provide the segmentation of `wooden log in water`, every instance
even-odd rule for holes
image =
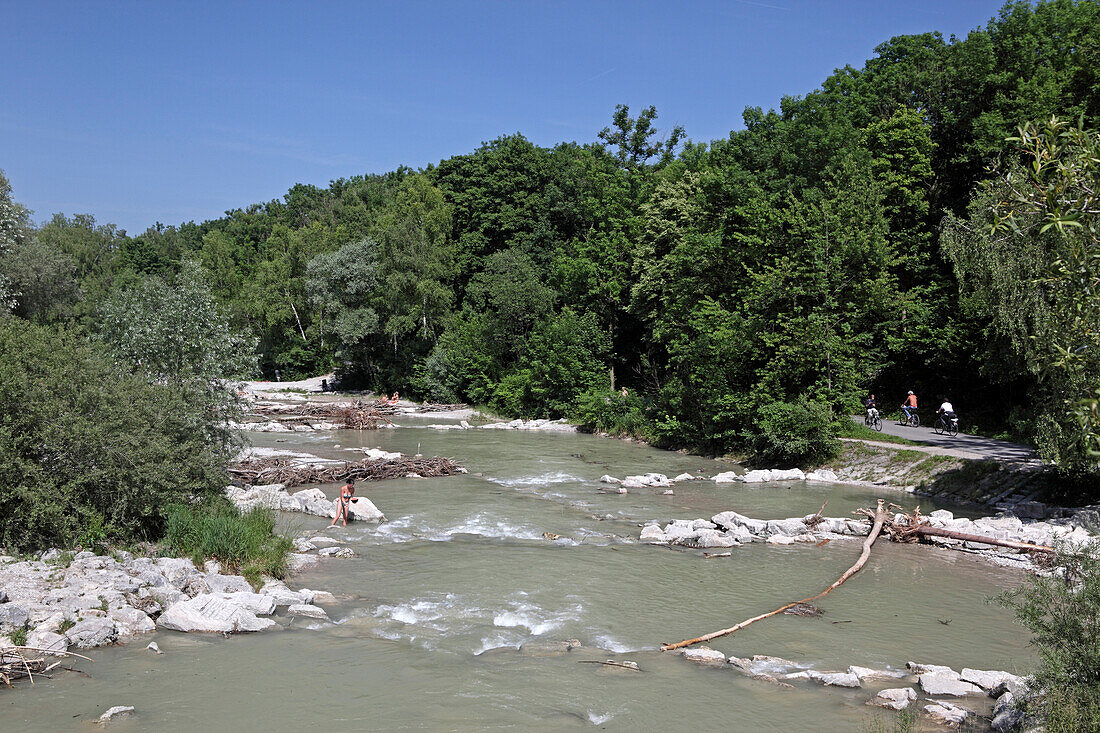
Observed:
[[[820,599],[842,584],[860,570],[866,563],[873,545],[880,534],[887,515],[883,500],[879,498],[871,531],[864,541],[861,553],[856,562],[831,585],[819,594],[797,601],[786,604],[770,612],[753,617],[730,627],[698,637],[674,643],[665,643],[660,646],[664,652],[684,647],[734,633],[756,622],[782,613],[788,609]]]

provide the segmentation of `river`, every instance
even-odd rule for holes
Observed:
[[[860,731],[876,713],[864,704],[874,691],[800,685],[790,689],[748,678],[731,669],[703,668],[656,649],[659,644],[713,631],[824,588],[854,561],[859,542],[780,546],[752,542],[722,559],[637,543],[640,522],[707,516],[729,509],[763,519],[809,515],[828,499],[828,516],[874,504],[875,490],[837,485],[680,483],[671,497],[650,489],[601,495],[599,476],[728,470],[712,461],[590,435],[487,430],[443,431],[422,427],[431,420],[409,417],[393,430],[251,435],[255,445],[352,460],[357,446],[454,457],[470,470],[465,476],[359,483],[358,492],[370,497],[390,520],[379,526],[357,524],[331,531],[359,554],[351,559],[326,559],[290,578],[290,586],[330,590],[339,601],[328,609],[334,624],[296,619],[286,630],[228,638],[160,632],[120,647],[95,649],[80,670],[0,696],[0,728],[9,731],[74,730],[112,705],[134,705],[138,713],[111,726],[119,730],[195,731],[370,730],[771,730]],[[880,542],[864,570],[820,603],[823,617],[778,616],[709,644],[729,655],[773,654],[824,670],[861,666],[900,669],[907,660],[1015,672],[1032,660],[1026,633],[989,598],[1021,580],[1021,574],[945,550]],[[321,528],[328,520],[294,515],[284,521],[297,531]],[[582,662],[608,659],[637,661],[638,672]],[[582,647],[556,654],[556,642],[577,638]],[[143,649],[155,639],[165,655]],[[889,500],[908,501],[906,494],[886,492]]]

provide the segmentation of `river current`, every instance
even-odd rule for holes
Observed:
[[[722,558],[640,544],[639,523],[705,517],[730,509],[762,520],[811,514],[828,499],[827,516],[875,504],[876,490],[831,484],[714,484],[711,480],[677,484],[671,497],[654,488],[601,494],[600,475],[728,471],[726,464],[590,435],[490,430],[446,431],[423,427],[437,419],[404,418],[396,430],[251,435],[254,445],[355,461],[355,446],[453,457],[469,469],[467,475],[358,484],[390,521],[329,530],[358,553],[351,559],[325,559],[290,578],[290,586],[332,591],[339,601],[327,609],[334,623],[297,619],[285,630],[229,637],[158,632],[120,647],[94,649],[76,672],[0,694],[0,730],[87,730],[87,722],[112,705],[134,705],[136,716],[111,724],[112,729],[165,731],[402,730],[861,730],[878,713],[865,705],[875,688],[851,690],[800,684],[791,689],[748,678],[732,669],[703,668],[657,649],[660,643],[701,635],[822,590],[856,559],[859,542],[783,546],[751,543]],[[1017,671],[1032,661],[1026,633],[990,597],[1022,580],[1019,572],[995,567],[963,554],[922,546],[898,546],[882,541],[862,572],[820,602],[823,617],[777,616],[709,644],[730,656],[776,655],[822,671],[853,666],[902,669],[907,661]],[[322,517],[285,516],[287,528],[302,531],[324,527]],[[585,662],[609,660],[637,662],[640,672]],[[582,646],[562,654],[559,641],[576,638]],[[886,499],[911,504],[910,496],[884,490]],[[158,656],[143,648],[152,639],[166,653]]]

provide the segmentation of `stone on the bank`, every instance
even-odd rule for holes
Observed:
[[[992,692],[996,688],[1010,678],[1018,681],[1020,679],[1016,675],[1003,671],[987,671],[964,668],[961,673],[960,678],[964,681],[969,682],[978,686],[988,693]]]
[[[308,539],[303,537],[298,537],[292,541],[295,549],[300,552],[306,552],[317,549],[317,545]]]
[[[919,663],[910,661],[906,663],[906,668],[916,674],[921,674],[931,672],[941,672],[953,674],[958,678],[958,674],[948,666]]]
[[[56,652],[64,652],[68,650],[69,644],[68,638],[64,635],[48,631],[34,630],[27,635],[26,646],[51,653]]]
[[[862,681],[866,679],[883,678],[899,678],[905,674],[888,670],[882,670],[853,665],[848,668],[848,672],[856,675]]]
[[[1028,691],[1028,685],[1023,677],[1017,677],[1013,676],[1004,680],[990,691],[990,696],[999,698],[1008,691],[1017,699],[1022,699]]]
[[[91,618],[77,623],[66,632],[70,645],[79,648],[88,648],[101,646],[112,643],[118,640],[118,631],[114,623],[108,619],[98,618]]]
[[[226,593],[249,592],[254,591],[251,585],[243,576],[234,575],[206,574],[206,583],[210,593]]]
[[[8,631],[21,629],[27,626],[29,619],[29,615],[26,609],[21,606],[11,603],[0,604],[0,631]]]
[[[207,576],[220,574],[223,568],[220,562],[216,560],[208,559],[203,564],[203,571]]]
[[[193,599],[177,602],[167,609],[157,620],[157,627],[184,632],[216,632],[261,631],[277,625],[271,619],[262,619],[249,610],[231,601],[207,593]]]
[[[628,489],[624,486],[620,486],[617,490],[617,493],[621,495],[626,494],[628,493]]]
[[[280,607],[303,603],[307,601],[303,592],[297,592],[290,589],[282,581],[270,580],[261,588],[260,593],[272,598],[276,606]]]
[[[318,551],[318,555],[321,556],[347,558],[356,556],[354,552],[351,548],[334,546],[325,548]]]
[[[159,647],[156,642],[151,642],[147,645],[146,649],[153,651],[156,654],[160,655],[164,653]]]
[[[330,592],[322,590],[311,591],[303,588],[299,592],[305,595],[309,595],[311,599],[310,602],[314,604],[324,603],[329,604],[337,602],[335,596]]]
[[[935,672],[927,672],[919,675],[919,683],[926,694],[934,695],[964,696],[970,694],[984,694],[983,690],[974,684],[961,680],[957,673]]]
[[[853,688],[857,688],[861,687],[861,683],[858,677],[854,674],[846,672],[819,672],[812,670],[808,670],[806,676],[810,679],[826,686],[833,686]]]
[[[640,535],[640,541],[651,543],[663,543],[669,540],[659,525],[653,524],[649,524],[642,528]]]
[[[605,474],[600,478],[600,482],[603,483],[615,485],[621,484],[623,482],[621,480],[615,477]]]
[[[103,722],[108,722],[117,717],[133,714],[136,709],[132,706],[113,706],[103,713],[98,719]]]
[[[354,519],[358,521],[379,522],[386,520],[383,514],[370,500],[364,496],[359,496],[349,505],[349,519]],[[335,517],[335,508],[330,516]]]
[[[696,480],[700,478],[693,475],[685,472],[678,475],[670,480],[677,482]]]
[[[309,604],[294,604],[289,607],[287,611],[289,615],[328,621],[329,617],[325,610],[317,606]]]
[[[789,518],[781,520],[770,520],[766,522],[766,527],[765,532],[768,534],[778,534],[790,536],[796,536],[804,533],[808,530],[802,520],[797,518]]]
[[[908,707],[910,703],[917,699],[917,693],[911,688],[906,687],[902,688],[892,688],[883,690],[876,694],[867,704],[887,708],[895,710],[902,710]]]
[[[805,475],[805,480],[809,481],[828,482],[834,483],[839,481],[837,474],[831,470],[825,469],[818,469]]]
[[[293,573],[312,564],[317,563],[319,558],[315,555],[299,553],[288,553],[288,567]]]
[[[274,613],[276,608],[276,600],[269,595],[255,593],[250,590],[244,592],[222,593],[212,594],[237,605],[250,611],[258,616],[270,615]]]
[[[722,652],[707,647],[687,648],[683,654],[684,658],[695,663],[716,666],[726,664],[726,657]]]
[[[697,538],[699,533],[698,530],[691,528],[689,524],[682,523],[681,520],[677,520],[665,527],[664,532],[667,540],[671,542],[676,542],[693,540]]]
[[[945,701],[933,701],[932,703],[923,707],[927,715],[935,721],[944,725],[953,726],[961,724],[971,713],[970,711],[952,703]]]
[[[739,474],[734,471],[730,471],[726,472],[721,472],[713,477],[713,481],[716,483],[729,483],[740,482],[741,479]]]
[[[130,606],[123,606],[108,612],[108,618],[114,622],[120,636],[135,636],[139,634],[148,633],[155,630],[155,623],[146,613]]]
[[[792,537],[784,535],[771,535],[766,540],[767,544],[784,545],[788,545],[793,544],[797,541]]]
[[[1016,728],[1023,721],[1024,713],[1015,707],[1015,696],[1010,692],[1006,692],[997,699],[993,709],[993,719],[991,725],[993,729],[999,733],[1006,733]]]

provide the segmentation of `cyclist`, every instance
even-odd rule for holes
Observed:
[[[871,422],[878,414],[876,399],[875,394],[870,394],[870,396],[866,399],[864,403],[866,411],[866,422]]]
[[[917,398],[913,391],[910,390],[905,401],[901,407],[908,421],[911,417],[911,412],[916,411],[917,407]]]
[[[937,416],[943,417],[947,421],[954,418],[955,414],[951,402],[945,397],[941,405],[937,411]]]

